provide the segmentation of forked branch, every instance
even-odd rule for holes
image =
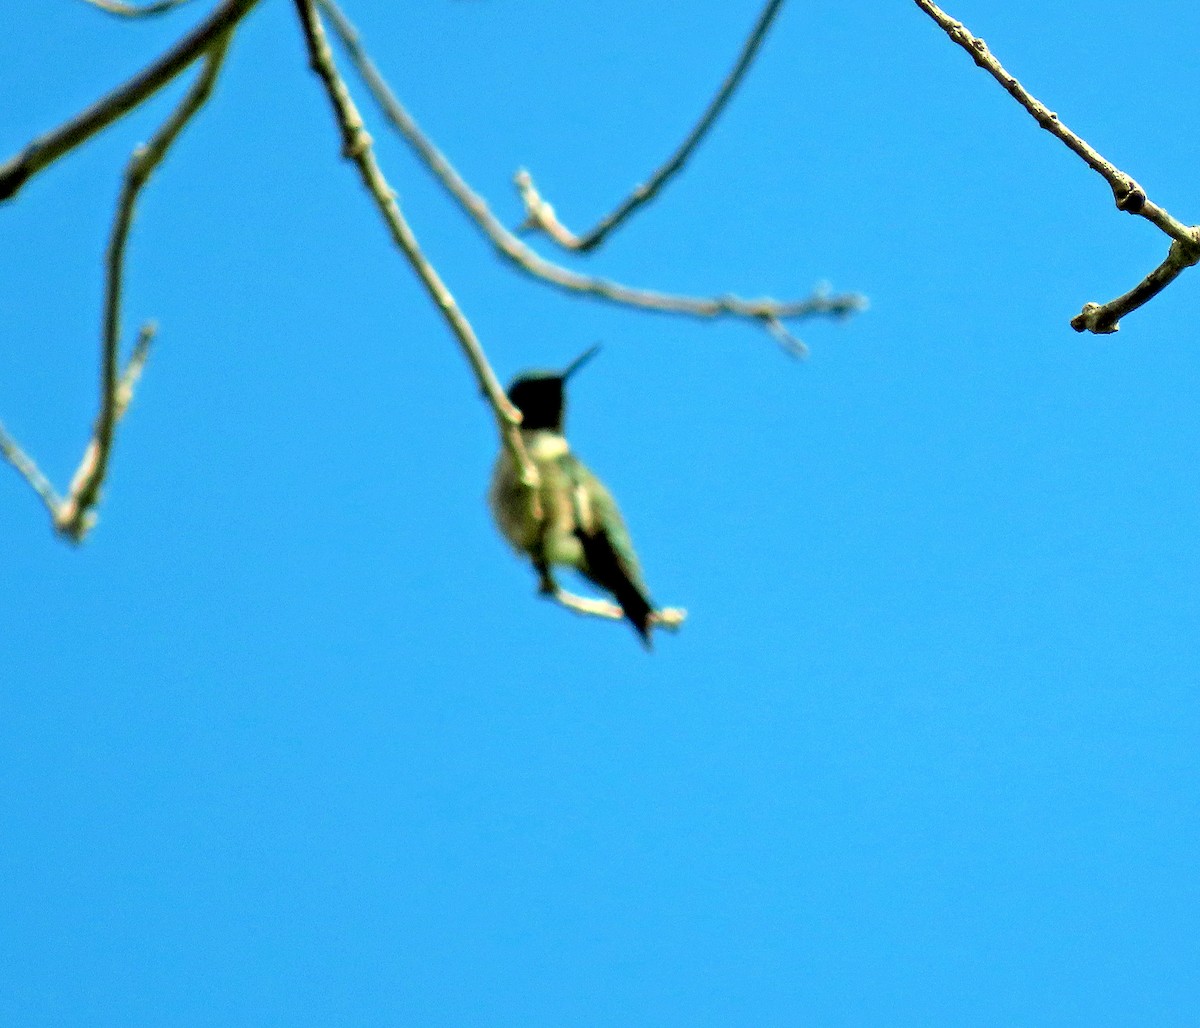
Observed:
[[[699,120],[680,146],[646,182],[638,185],[617,207],[583,235],[577,235],[559,221],[553,206],[544,200],[527,170],[520,169],[514,177],[514,182],[522,198],[526,212],[526,219],[520,229],[542,231],[563,247],[584,253],[595,248],[622,222],[659,192],[669,179],[679,172],[722,112],[753,62],[784,0],[768,0],[744,44],[735,64]]]
[[[819,315],[843,317],[866,307],[866,299],[858,294],[833,295],[821,290],[801,301],[778,301],[770,298],[744,299],[730,295],[707,298],[676,295],[626,286],[609,280],[578,274],[544,259],[513,234],[491,212],[484,200],[473,191],[400,103],[359,42],[358,33],[333,0],[316,0],[331,22],[364,81],[386,118],[397,130],[502,257],[525,274],[564,291],[642,310],[707,319],[731,317],[757,323],[794,355],[804,354],[804,345],[783,329],[783,322]]]
[[[55,531],[74,542],[81,543],[96,520],[95,511],[108,468],[117,425],[126,411],[147,359],[155,331],[153,323],[144,326],[123,371],[120,366],[121,305],[127,242],[139,194],[191,118],[196,114],[210,96],[233,31],[228,28],[210,42],[200,75],[176,108],[147,144],[136,148],[127,167],[106,255],[106,295],[102,333],[99,411],[92,436],[65,497],[60,499],[35,463],[0,426],[0,451],[38,494],[49,511]]]
[[[1056,137],[1108,182],[1118,209],[1145,218],[1173,240],[1166,260],[1130,291],[1104,305],[1089,302],[1070,323],[1075,330],[1097,333],[1117,332],[1120,317],[1138,308],[1163,289],[1185,268],[1200,262],[1200,226],[1187,226],[1169,214],[1165,209],[1150,201],[1141,186],[1130,176],[1119,169],[1059,120],[1058,115],[1035,98],[999,62],[981,39],[972,35],[961,22],[954,20],[929,0],[914,0],[918,7],[930,16],[952,40],[966,51],[978,66],[989,73],[1034,118],[1038,125]]]

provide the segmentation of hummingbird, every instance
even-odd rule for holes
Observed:
[[[564,433],[565,383],[600,350],[597,344],[583,353],[561,371],[530,370],[514,379],[507,390],[508,399],[522,412],[521,435],[529,456],[540,475],[535,502],[520,477],[520,471],[507,449],[502,449],[495,466],[488,501],[500,532],[517,552],[528,557],[538,575],[541,591],[549,595],[557,591],[552,565],[569,566],[612,595],[646,647],[650,648],[655,609],[648,595],[630,536],[614,498],[601,481],[573,454]]]

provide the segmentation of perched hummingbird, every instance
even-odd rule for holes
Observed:
[[[507,397],[522,412],[521,437],[540,477],[535,503],[507,449],[502,449],[495,466],[488,500],[498,527],[513,548],[531,560],[545,594],[556,591],[551,565],[569,566],[612,595],[649,649],[654,610],[647,593],[627,528],[609,491],[571,451],[563,431],[566,381],[600,349],[594,345],[560,372],[530,371],[512,381]]]

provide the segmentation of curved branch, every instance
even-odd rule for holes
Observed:
[[[727,316],[755,322],[775,335],[774,328],[782,320],[821,315],[841,317],[866,308],[866,299],[858,294],[829,295],[822,290],[801,301],[779,301],[769,298],[745,299],[730,295],[707,298],[676,295],[631,287],[600,278],[578,274],[546,260],[521,241],[492,214],[484,200],[473,191],[402,106],[360,44],[357,31],[332,0],[315,0],[329,17],[351,59],[383,113],[501,256],[526,275],[566,291],[644,310],[709,319]],[[803,346],[795,339],[791,351]]]
[[[66,123],[29,143],[24,150],[0,166],[0,202],[13,198],[29,179],[149,98],[210,50],[216,40],[231,29],[252,10],[259,0],[225,0],[206,20],[152,64]]]
[[[1119,317],[1141,306],[1164,288],[1185,268],[1200,262],[1200,226],[1187,226],[1169,214],[1165,209],[1150,201],[1141,186],[1130,176],[1119,169],[1059,120],[1058,115],[1035,98],[1000,63],[990,51],[983,39],[973,36],[962,23],[950,17],[930,0],[914,0],[918,7],[932,18],[955,43],[965,50],[979,67],[986,71],[1034,118],[1038,125],[1056,137],[1108,183],[1118,209],[1145,218],[1173,240],[1166,260],[1130,291],[1104,305],[1089,303],[1070,323],[1075,330],[1106,334],[1117,331]]]
[[[523,168],[514,175],[514,182],[523,200],[527,217],[521,229],[541,230],[564,248],[584,252],[594,249],[624,220],[655,196],[670,178],[679,172],[724,109],[754,60],[784,0],[768,0],[743,46],[736,63],[695,126],[679,147],[647,182],[640,184],[609,214],[603,218],[589,231],[581,236],[575,234],[558,220],[553,207],[542,198],[529,172]]]

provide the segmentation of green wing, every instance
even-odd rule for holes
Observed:
[[[583,552],[584,564],[580,569],[591,581],[612,594],[646,646],[650,647],[650,634],[653,621],[653,604],[648,598],[630,536],[614,500],[604,485],[569,453],[561,459],[560,466],[570,482],[575,528]]]
[[[604,535],[620,563],[622,572],[640,587],[644,588],[641,569],[628,529],[612,495],[604,484],[580,461],[571,453],[560,458],[560,467],[571,484],[575,509],[577,532],[582,537]]]

